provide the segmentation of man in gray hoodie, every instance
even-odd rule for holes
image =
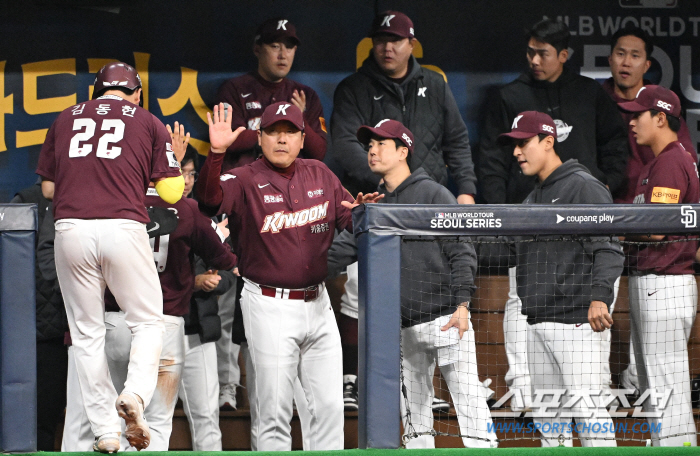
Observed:
[[[522,301],[522,312],[527,318],[527,351],[533,395],[534,421],[542,436],[542,446],[559,446],[559,437],[564,436],[566,446],[573,446],[571,430],[576,429],[583,446],[616,446],[613,422],[602,400],[607,376],[603,365],[607,362],[606,333],[614,323],[608,309],[614,299],[614,283],[622,272],[624,258],[619,244],[604,237],[566,241],[558,237],[538,236],[535,242],[515,242],[517,292]],[[563,163],[555,150],[557,127],[549,115],[534,111],[524,111],[515,117],[510,132],[500,135],[501,140],[510,143],[514,150],[513,154],[524,175],[537,177],[538,183],[522,204],[612,204],[611,192],[574,158]],[[571,422],[576,417],[576,426]]]
[[[410,438],[406,448],[434,448],[432,400],[434,393],[432,381],[436,362],[448,386],[458,418],[461,434],[465,447],[495,447],[497,443],[486,398],[486,390],[479,381],[476,360],[475,338],[469,315],[469,304],[475,288],[474,284],[477,262],[473,246],[464,240],[414,236],[402,245],[401,293],[403,389],[406,399],[401,401],[404,430]],[[358,142],[368,147],[368,166],[382,181],[378,191],[384,194],[383,202],[398,204],[430,204],[447,205],[458,204],[450,191],[430,178],[421,167],[411,172],[407,161],[413,152],[415,140],[412,133],[397,120],[383,119],[374,127],[362,126],[357,133]],[[338,275],[345,266],[357,260],[357,250],[354,237],[346,231],[336,238],[329,252],[329,276]]]

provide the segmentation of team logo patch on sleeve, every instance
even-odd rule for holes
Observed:
[[[322,129],[324,133],[327,133],[326,123],[325,118],[321,117],[319,117],[320,124]]]
[[[176,158],[173,151],[167,151],[166,154],[168,161],[170,167],[175,167],[179,168],[179,163]]]
[[[679,203],[680,199],[680,190],[662,187],[654,187],[652,191],[651,203],[665,203],[672,204]]]

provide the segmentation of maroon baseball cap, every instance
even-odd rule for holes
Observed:
[[[405,127],[402,123],[395,120],[385,119],[376,124],[374,128],[367,126],[361,126],[356,133],[358,139],[363,145],[368,145],[373,135],[381,138],[396,139],[400,140],[409,150],[412,155],[414,146],[414,137],[410,130]]]
[[[255,43],[263,43],[267,44],[275,42],[279,42],[285,40],[291,40],[298,46],[300,41],[296,34],[296,28],[289,20],[281,17],[268,19],[258,27],[255,38]]]
[[[551,136],[556,139],[557,135],[557,131],[554,122],[550,116],[544,113],[535,111],[526,111],[520,113],[514,118],[510,132],[499,135],[499,140],[506,140],[506,138],[517,139],[527,139],[535,136],[539,134],[543,134]]]
[[[286,121],[290,122],[300,130],[304,131],[304,123],[302,111],[296,106],[288,102],[278,102],[268,106],[264,111],[261,118],[260,127],[262,129],[281,121]]]
[[[672,91],[659,85],[648,85],[641,88],[637,94],[635,100],[619,104],[620,109],[630,112],[644,112],[652,109],[679,118],[681,115],[681,107],[679,97]]]
[[[379,34],[388,34],[395,35],[402,38],[414,38],[414,27],[410,18],[401,12],[389,10],[377,15],[374,19],[368,36],[373,37]]]

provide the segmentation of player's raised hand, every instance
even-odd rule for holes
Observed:
[[[290,102],[299,108],[302,112],[302,113],[305,112],[306,108],[306,96],[304,91],[303,90],[299,91],[298,90],[294,90],[291,101]]]
[[[447,324],[440,329],[443,331],[447,331],[449,328],[454,327],[458,328],[459,332],[459,339],[461,340],[462,336],[469,328],[469,316],[468,309],[465,304],[461,304],[453,314],[451,318]]]
[[[209,134],[212,152],[221,154],[226,152],[229,146],[234,142],[241,132],[246,128],[241,126],[232,131],[231,127],[232,117],[232,107],[229,105],[225,111],[223,102],[214,106],[213,115],[207,111],[207,118],[209,126]]]
[[[185,133],[185,128],[183,124],[179,124],[179,122],[175,121],[173,130],[170,125],[166,123],[166,127],[171,137],[172,141],[173,151],[178,162],[182,162],[188,145],[190,140],[190,133]]]
[[[607,305],[601,301],[592,301],[588,313],[588,320],[592,329],[596,332],[601,332],[612,327],[613,319],[609,313]]]
[[[384,198],[384,194],[380,194],[377,192],[371,193],[364,195],[360,192],[353,203],[348,202],[346,201],[342,201],[341,204],[345,207],[349,209],[353,209],[355,207],[359,206],[360,204],[375,203]]]

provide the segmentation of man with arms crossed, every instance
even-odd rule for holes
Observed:
[[[477,448],[497,447],[497,438],[491,427],[492,421],[486,401],[485,390],[478,378],[475,339],[468,308],[475,287],[474,280],[477,264],[474,248],[470,243],[433,241],[402,244],[401,311],[402,317],[403,389],[407,397],[401,403],[404,434],[410,437],[406,448],[434,448],[432,400],[434,396],[433,379],[436,362],[450,390],[457,415],[464,447]],[[362,126],[357,133],[358,141],[368,147],[368,162],[370,169],[382,179],[379,189],[385,196],[383,202],[397,204],[432,204],[447,205],[458,204],[450,191],[430,178],[421,167],[411,172],[407,161],[414,150],[415,141],[412,133],[398,121],[384,119],[374,127]],[[330,275],[337,275],[344,266],[357,261],[357,248],[352,233],[343,232],[335,240],[329,252]],[[454,358],[443,356],[441,351],[448,348],[459,354]],[[426,280],[425,267],[430,268],[430,280]],[[428,302],[414,297],[429,297]]]
[[[697,287],[692,268],[698,241],[687,241],[650,245],[638,251],[634,270],[630,272],[629,282],[631,329],[641,393],[650,391],[655,398],[649,398],[644,404],[645,411],[659,414],[649,418],[650,423],[662,426],[660,432],[652,432],[653,446],[681,446],[687,442],[694,446],[697,442],[695,422],[691,402],[691,393],[687,344],[696,313],[697,301]],[[637,143],[652,148],[655,158],[642,169],[638,181],[634,203],[643,204],[697,204],[700,200],[700,186],[695,160],[678,140],[681,111],[680,101],[674,92],[660,86],[649,85],[642,88],[634,101],[621,104],[621,108],[634,113],[630,126]],[[656,235],[642,238],[637,240],[666,241],[679,240],[683,237]],[[662,409],[657,398],[669,393],[671,397]]]
[[[375,193],[353,199],[330,170],[321,161],[298,159],[303,143],[305,124],[301,110],[287,101],[269,105],[262,114],[258,140],[264,156],[255,162],[220,176],[223,154],[244,128],[231,131],[230,109],[224,121],[223,104],[215,106],[213,120],[209,117],[211,150],[201,171],[197,192],[201,204],[216,212],[230,214],[229,225],[239,258],[239,270],[244,282],[241,303],[246,336],[255,378],[255,394],[249,398],[256,414],[251,426],[259,451],[291,451],[291,429],[293,386],[297,376],[304,390],[311,415],[309,450],[328,450],[344,448],[342,381],[342,355],[337,325],[323,281],[327,274],[327,253],[336,229],[352,228],[350,207],[366,202],[373,202],[381,198]]]
[[[616,446],[613,422],[600,396],[592,398],[599,403],[590,408],[584,400],[578,400],[572,407],[563,408],[571,399],[584,394],[588,397],[595,392],[603,393],[608,376],[603,364],[608,363],[607,339],[606,334],[613,322],[608,310],[614,299],[614,284],[622,271],[624,258],[619,244],[606,238],[591,238],[580,242],[549,240],[515,243],[517,262],[516,270],[517,290],[522,302],[522,312],[527,318],[527,350],[533,394],[541,399],[547,390],[565,390],[565,394],[553,397],[560,407],[542,407],[533,411],[533,419],[540,427],[542,446],[558,446],[561,434],[566,437],[565,446],[573,446],[570,429],[572,415],[576,418],[578,433],[582,446]],[[573,158],[563,163],[555,150],[556,126],[549,115],[528,110],[515,116],[511,132],[502,134],[501,138],[514,146],[514,155],[524,175],[537,177],[539,183],[522,204],[612,204],[610,191]],[[556,416],[542,416],[554,411]]]
[[[169,131],[157,118],[139,106],[142,93],[140,78],[132,66],[122,63],[112,63],[103,67],[96,76],[92,100],[71,107],[62,112],[49,130],[39,158],[37,172],[42,178],[42,190],[46,199],[54,199],[54,217],[56,221],[55,257],[59,282],[64,296],[83,403],[88,404],[87,413],[96,440],[94,450],[104,452],[115,452],[119,449],[120,415],[126,422],[125,435],[132,446],[140,450],[149,446],[150,434],[142,413],[155,391],[163,333],[163,300],[145,225],[149,220],[144,202],[148,182],[153,181],[159,196],[172,204],[181,198],[184,186],[178,158],[173,154]],[[110,377],[104,347],[105,332],[104,295],[105,285],[113,290],[125,313],[126,323],[131,332],[133,349],[124,389],[118,397]]]

